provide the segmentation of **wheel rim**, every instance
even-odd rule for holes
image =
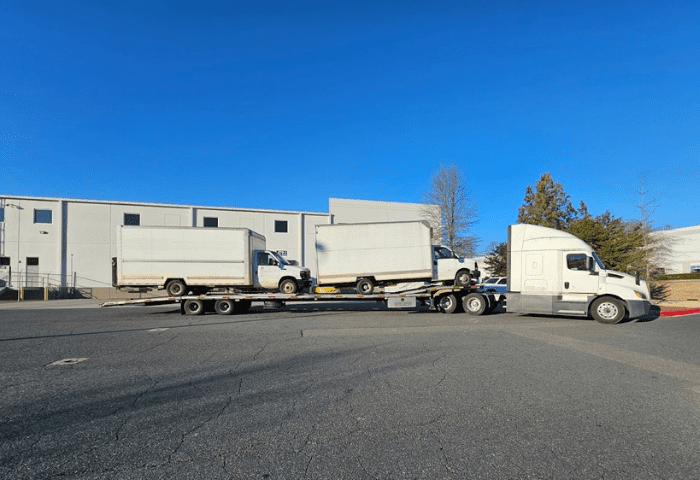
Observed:
[[[616,318],[619,313],[618,306],[611,302],[604,302],[597,306],[597,312],[600,317],[608,320]]]
[[[440,302],[440,305],[443,310],[449,310],[452,306],[452,300],[449,296],[445,296]]]
[[[468,281],[468,275],[464,274],[463,274],[459,276],[459,283],[463,285],[465,285]]]
[[[226,313],[230,311],[232,307],[231,307],[230,303],[225,301],[226,302],[221,302],[219,305],[219,311],[223,312],[221,313]]]
[[[194,303],[190,303],[188,307],[189,311],[194,313],[199,311],[200,309],[200,308],[199,304],[192,302]]]
[[[291,282],[285,282],[282,287],[283,293],[290,294],[294,293],[294,287]]]
[[[472,312],[478,312],[481,307],[481,302],[479,299],[473,298],[467,301],[467,308]]]

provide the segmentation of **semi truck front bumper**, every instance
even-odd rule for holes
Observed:
[[[638,318],[644,316],[649,315],[651,305],[649,301],[645,300],[627,300],[627,305],[629,313],[629,318],[632,319]]]

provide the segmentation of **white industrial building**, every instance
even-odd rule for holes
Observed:
[[[314,234],[317,224],[378,222],[417,220],[424,218],[422,204],[341,199],[330,198],[328,213],[185,205],[15,196],[0,196],[0,289],[8,285],[35,287],[48,286],[85,289],[92,296],[112,296],[111,279],[111,258],[115,256],[117,225],[220,227],[244,227],[265,235],[268,249],[279,251],[285,258],[310,268],[313,276],[316,269]]]
[[[668,237],[671,240],[668,242],[670,253],[665,260],[663,267],[663,273],[670,274],[700,272],[700,225],[695,226],[660,231],[655,234]]]

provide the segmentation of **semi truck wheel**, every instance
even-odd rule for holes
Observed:
[[[234,301],[227,299],[221,299],[217,300],[214,306],[216,313],[220,315],[231,315],[234,311]]]
[[[471,276],[469,272],[465,270],[460,270],[457,274],[454,281],[454,285],[457,286],[462,286],[460,287],[468,286],[471,282]]]
[[[185,301],[184,306],[184,311],[186,315],[202,315],[204,312],[204,306],[201,300],[196,299],[194,300],[189,300]]]
[[[437,305],[438,310],[444,313],[455,313],[458,307],[458,302],[456,296],[453,294],[446,294],[438,298]]]
[[[166,284],[166,292],[168,296],[173,297],[177,297],[185,295],[187,293],[187,289],[185,283],[181,280],[172,280]]]
[[[298,290],[298,286],[295,280],[291,279],[285,279],[280,283],[279,288],[280,292],[286,294],[295,294]]]
[[[356,286],[356,290],[358,294],[369,295],[373,293],[374,289],[374,284],[371,279],[363,278],[358,281]]]
[[[591,313],[594,319],[599,322],[605,324],[617,324],[624,318],[625,312],[625,306],[618,300],[611,297],[601,297],[594,301],[591,306]]]
[[[471,293],[463,297],[463,304],[465,311],[469,314],[474,316],[483,314],[488,307],[487,303],[487,299],[482,295],[478,293]]]

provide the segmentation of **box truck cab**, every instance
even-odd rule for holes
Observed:
[[[439,282],[452,283],[458,286],[468,286],[472,279],[478,279],[479,274],[478,269],[470,270],[466,263],[464,258],[456,255],[452,250],[445,246],[437,245],[433,245],[433,281]]]
[[[296,293],[305,288],[310,287],[311,283],[310,271],[306,268],[301,268],[292,264],[286,260],[277,252],[266,250],[257,250],[253,253],[255,254],[254,283],[255,287],[262,289],[271,290],[279,289],[280,292],[288,294]]]
[[[507,301],[506,310],[515,313],[550,314],[592,316],[601,323],[617,323],[625,317],[636,318],[648,314],[650,309],[650,294],[646,282],[637,277],[607,269],[594,250],[582,240],[566,232],[534,225],[510,225],[508,229],[507,251],[508,273]]]

